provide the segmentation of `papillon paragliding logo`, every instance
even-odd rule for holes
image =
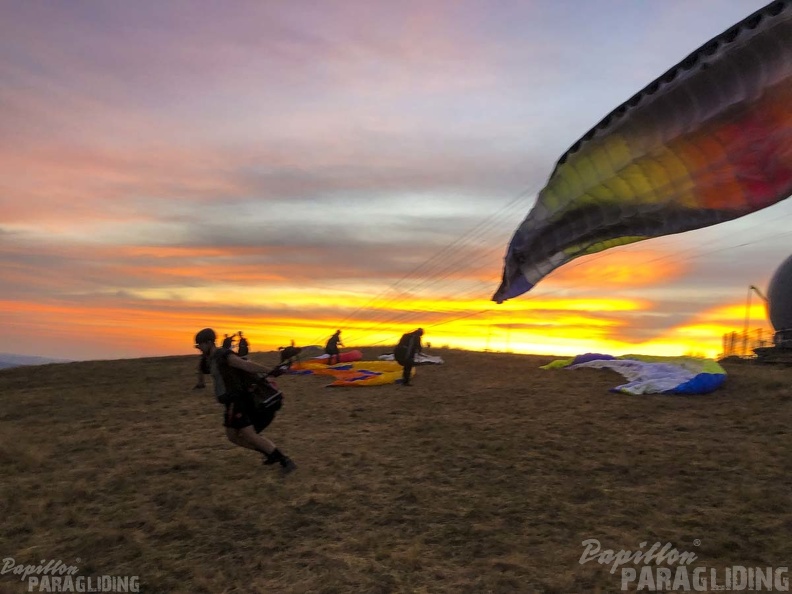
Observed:
[[[112,575],[90,576],[79,575],[79,567],[65,563],[61,560],[49,560],[43,559],[37,564],[17,563],[13,557],[5,557],[0,566],[0,577],[12,577],[26,583],[26,591],[31,592],[140,592],[139,576],[120,576]]]
[[[732,591],[789,592],[788,567],[760,567],[737,565],[717,568],[694,564],[699,556],[689,551],[680,551],[671,544],[641,542],[636,550],[622,550],[603,549],[598,539],[586,539],[581,543],[584,549],[578,563],[582,565],[592,562],[609,567],[609,574],[619,573],[621,591],[635,589],[648,592],[692,592]],[[693,541],[694,547],[701,544],[698,539]]]
[[[562,155],[531,211],[512,237],[505,259],[502,282],[492,299],[500,303],[528,291],[546,275],[575,258],[646,239],[697,229],[741,217],[788,198],[792,189],[792,0],[776,0],[718,35],[610,113]]]

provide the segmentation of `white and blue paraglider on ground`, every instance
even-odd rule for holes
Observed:
[[[611,391],[636,395],[647,394],[668,394],[687,395],[706,394],[712,392],[722,385],[726,378],[726,371],[715,360],[693,357],[658,357],[639,355],[628,355],[617,357],[605,354],[587,353],[571,359],[558,360],[542,367],[542,369],[571,369],[588,368],[611,369],[619,373],[627,379],[628,383],[614,387]]]

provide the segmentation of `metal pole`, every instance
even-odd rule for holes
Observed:
[[[743,347],[742,351],[743,357],[747,356],[748,348],[748,330],[750,315],[750,310],[752,295],[753,286],[749,286],[747,295],[745,313],[745,318],[743,334]]]

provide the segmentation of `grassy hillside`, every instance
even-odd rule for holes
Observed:
[[[786,566],[792,558],[790,423],[792,416],[792,369],[730,364],[728,384],[712,395],[693,397],[632,397],[608,392],[622,378],[606,370],[538,370],[550,357],[440,351],[445,365],[419,368],[413,385],[326,390],[327,378],[296,376],[278,378],[288,402],[267,432],[299,465],[298,471],[284,478],[274,467],[261,467],[258,455],[227,443],[211,390],[193,391],[196,357],[72,363],[0,370],[0,479],[2,523],[0,556],[31,564],[51,558],[78,566],[82,575],[138,575],[145,593],[407,593],[611,592],[619,590],[619,577],[595,562],[579,565],[583,540],[597,538],[604,548],[636,550],[641,542],[669,542],[680,551],[693,551],[708,568],[736,565]],[[11,575],[2,575],[0,591],[23,592],[27,586]],[[276,362],[276,352],[252,356],[264,365]]]

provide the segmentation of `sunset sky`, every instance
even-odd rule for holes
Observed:
[[[645,0],[249,1],[30,2],[4,1],[0,21],[0,348],[2,352],[82,360],[192,353],[194,332],[209,325],[221,334],[244,330],[255,352],[289,344],[321,344],[338,328],[347,347],[394,344],[401,333],[422,326],[432,346],[570,355],[586,352],[718,355],[723,333],[744,328],[749,286],[765,289],[773,272],[792,251],[792,199],[725,225],[634,244],[575,261],[550,275],[528,294],[498,306],[489,299],[499,283],[505,247],[563,152],[606,114],[709,39],[767,3],[762,0]],[[761,298],[751,295],[750,326],[771,333]]]

